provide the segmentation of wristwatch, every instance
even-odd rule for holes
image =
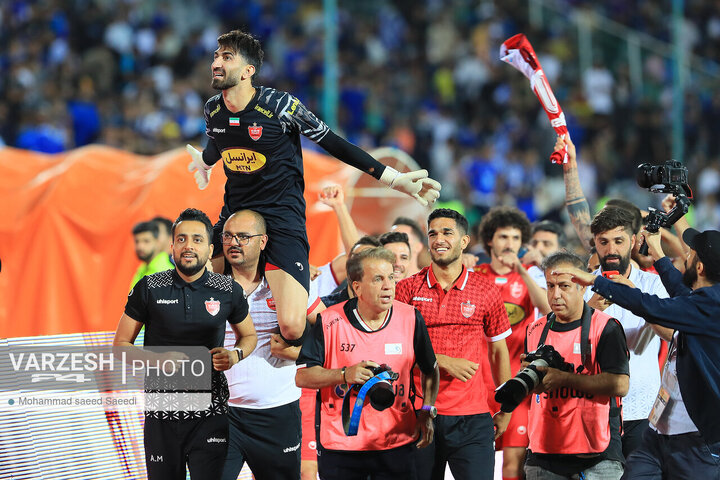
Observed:
[[[237,348],[233,348],[232,351],[236,351],[238,355],[238,362],[242,361],[244,357],[242,349],[235,347]]]
[[[421,410],[426,411],[429,413],[430,417],[434,419],[435,418],[437,417],[437,409],[435,406],[431,405],[425,405],[421,407]]]

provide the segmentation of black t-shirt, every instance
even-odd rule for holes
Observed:
[[[433,373],[436,363],[436,359],[423,317],[416,309],[415,314],[415,326],[413,344],[416,363],[422,372],[429,375]],[[307,367],[318,366],[324,366],[325,360],[325,349],[324,332],[321,319],[318,319],[312,329],[310,335],[304,342],[296,363]],[[357,307],[357,297],[346,302],[343,306],[344,314],[354,328],[372,335],[373,332],[369,332],[361,326],[355,316],[354,311]],[[393,321],[392,310],[388,323]],[[385,327],[387,323],[379,331]]]
[[[220,93],[207,101],[204,108],[207,135],[210,139],[202,158],[209,166],[221,159],[227,178],[224,201],[230,213],[243,209],[251,209],[261,213],[271,228],[281,228],[299,231],[305,231],[305,212],[303,162],[300,138],[301,134],[318,143],[329,131],[328,126],[320,120],[295,97],[285,92],[266,87],[258,86],[254,97],[242,111],[234,113],[228,110]]]
[[[207,271],[195,282],[187,283],[173,269],[146,276],[139,280],[130,293],[124,312],[133,319],[145,324],[144,345],[148,347],[157,346],[203,346],[209,349],[223,346],[226,321],[237,325],[248,316],[248,305],[243,294],[242,287],[230,277]],[[149,412],[145,413],[156,418],[171,419],[193,418],[223,413],[227,411],[228,390],[225,375],[221,372],[212,370],[212,404],[209,411],[192,412],[178,411]]]
[[[610,416],[609,420],[611,435],[610,443],[604,453],[588,458],[583,458],[575,455],[559,454],[538,454],[528,451],[527,464],[533,466],[537,466],[559,475],[572,475],[591,467],[603,460],[614,460],[624,463],[625,459],[622,452],[621,431],[621,418],[619,414]],[[624,329],[616,319],[610,319],[603,330],[599,339],[595,358],[602,372],[607,373],[629,375],[629,356]],[[581,320],[568,323],[554,322],[549,329],[556,332],[566,332],[581,328]]]

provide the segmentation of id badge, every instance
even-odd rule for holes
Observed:
[[[670,398],[670,393],[663,387],[661,387],[655,402],[649,416],[649,423],[655,427],[657,427],[657,424],[661,417],[663,412],[667,406],[669,402]]]

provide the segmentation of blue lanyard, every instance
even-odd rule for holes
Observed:
[[[369,379],[360,389],[356,398],[352,413],[348,422],[349,404],[350,393],[354,390],[352,388],[347,392],[343,400],[342,413],[342,419],[344,431],[347,436],[356,436],[358,431],[362,411],[368,391],[376,384],[384,380],[390,381],[392,377],[385,371]]]

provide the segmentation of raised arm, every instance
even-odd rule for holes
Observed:
[[[554,150],[559,151],[566,147],[568,158],[568,162],[563,165],[563,174],[565,185],[565,201],[569,216],[572,223],[584,248],[589,251],[591,247],[592,234],[590,230],[591,218],[589,205],[585,197],[580,184],[577,166],[575,146],[570,139],[568,134],[563,137],[558,137]]]

